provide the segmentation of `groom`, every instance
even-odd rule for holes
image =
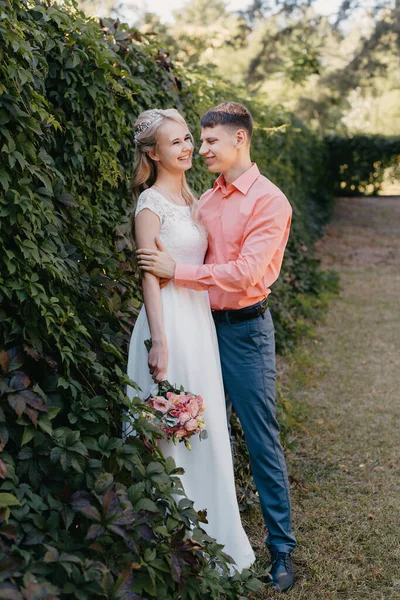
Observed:
[[[206,112],[201,119],[201,151],[210,172],[220,173],[212,188],[204,193],[199,202],[199,217],[208,231],[208,249],[204,265],[177,264],[162,248],[158,251],[138,249],[139,266],[161,278],[173,279],[176,285],[197,290],[208,290],[218,338],[228,415],[233,405],[243,428],[250,455],[251,468],[258,492],[265,522],[269,532],[267,542],[271,555],[271,570],[268,576],[272,587],[280,591],[287,591],[294,583],[293,563],[291,555],[296,543],[292,530],[288,477],[276,417],[275,386],[275,353],[274,328],[268,305],[269,288],[278,277],[289,233],[292,209],[283,192],[260,173],[256,164],[250,161],[250,148],[253,126],[251,114],[244,106],[233,102],[225,102]]]

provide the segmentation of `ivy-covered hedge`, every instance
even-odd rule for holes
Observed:
[[[166,598],[246,598],[257,585],[246,575],[232,579],[220,576],[227,568],[221,548],[200,529],[200,520],[189,499],[174,500],[181,492],[174,463],[161,457],[156,448],[157,433],[141,416],[137,421],[137,436],[122,441],[120,432],[121,408],[139,416],[136,399],[130,404],[124,394],[127,341],[139,303],[137,275],[132,268],[128,215],[130,206],[129,182],[133,148],[132,124],[139,111],[153,104],[172,105],[178,103],[177,85],[167,69],[140,45],[137,34],[113,33],[75,12],[52,5],[0,1],[0,89],[1,211],[0,416],[1,484],[0,499],[0,597],[5,598]]]
[[[337,196],[350,196],[377,195],[381,189],[386,173],[393,179],[400,178],[400,137],[388,137],[377,135],[355,135],[351,137],[328,136],[325,140],[329,158],[328,165],[328,183]]]
[[[141,301],[138,277],[132,266],[132,244],[129,237],[130,177],[133,157],[132,124],[140,111],[152,107],[177,106],[198,133],[198,115],[211,104],[237,93],[200,77],[178,72],[158,49],[135,31],[123,32],[110,23],[88,20],[74,8],[36,1],[0,0],[0,481],[0,594],[1,598],[130,599],[249,598],[258,585],[248,574],[227,578],[227,560],[220,547],[201,530],[202,516],[194,512],[191,501],[182,496],[176,465],[160,456],[156,445],[158,433],[141,414],[138,398],[130,402],[124,393],[128,340]],[[294,338],[304,305],[300,299],[320,291],[321,279],[310,249],[316,231],[327,215],[325,199],[319,194],[323,148],[317,138],[289,114],[251,104],[257,122],[254,155],[260,166],[288,195],[295,208],[293,231],[281,281],[274,289],[274,309],[281,347]],[[124,409],[137,417],[137,436],[122,441],[120,423]],[[199,194],[209,185],[210,176],[199,160],[190,177]]]

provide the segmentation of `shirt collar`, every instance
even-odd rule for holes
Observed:
[[[215,189],[219,186],[222,190],[231,191],[232,186],[245,195],[258,177],[259,177],[260,173],[256,163],[252,163],[252,166],[248,170],[243,173],[231,184],[227,186],[225,180],[224,175],[221,173],[214,183],[213,189]]]

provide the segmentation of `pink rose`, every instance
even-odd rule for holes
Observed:
[[[179,422],[182,426],[183,425],[188,421],[191,419],[191,415],[187,412],[181,412],[179,418]]]
[[[197,402],[199,407],[202,407],[203,406],[203,402],[204,402],[202,397],[198,395],[198,396],[195,397],[196,402]]]
[[[159,396],[153,397],[151,405],[155,408],[154,409],[163,413],[164,414],[168,412],[173,406],[173,404],[169,401],[171,400],[165,399],[166,398]]]
[[[190,432],[195,430],[198,426],[197,420],[195,419],[191,419],[185,423],[185,427],[186,431]]]
[[[196,400],[193,398],[187,405],[187,409],[191,416],[192,417],[196,417],[199,411],[199,406]]]
[[[186,405],[191,401],[192,397],[190,394],[184,394],[182,391],[181,396],[181,400],[182,404]]]

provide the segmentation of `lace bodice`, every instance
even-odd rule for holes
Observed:
[[[205,255],[207,248],[207,234],[205,228],[199,223],[197,223],[193,220],[190,207],[173,204],[169,201],[160,193],[153,189],[149,189],[142,192],[139,196],[135,213],[135,217],[142,210],[147,208],[157,215],[160,219],[161,227],[159,236],[162,242],[174,260],[179,263],[196,264],[203,264]]]

